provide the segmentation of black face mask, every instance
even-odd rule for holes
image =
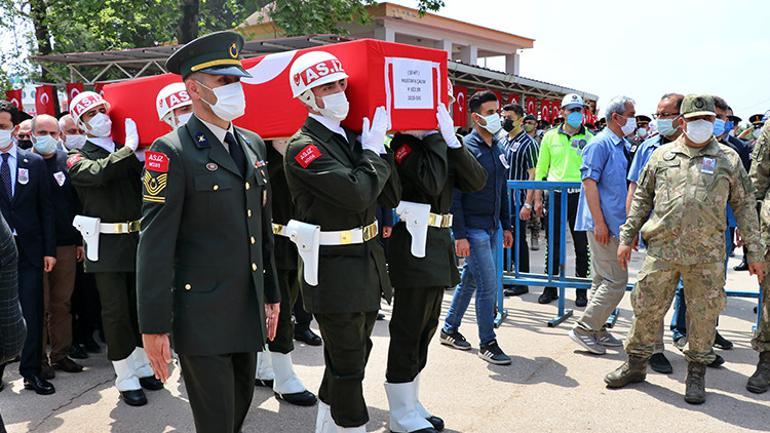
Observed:
[[[502,126],[502,128],[507,132],[509,132],[513,130],[514,128],[514,124],[513,120],[507,118],[503,121]]]
[[[26,140],[17,140],[17,144],[19,148],[24,149],[30,149],[32,146],[32,141],[28,139]]]

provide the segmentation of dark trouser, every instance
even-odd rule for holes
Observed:
[[[57,363],[68,355],[73,340],[72,331],[71,301],[76,276],[77,248],[74,244],[67,246],[58,246],[56,254],[57,263],[52,271],[44,275],[44,302],[45,308],[43,342],[43,360],[47,361],[45,352],[47,344],[51,345],[50,362]]]
[[[254,390],[254,379],[256,371],[256,352],[203,356],[179,355],[185,385],[192,410],[197,433],[239,433],[251,403]]]
[[[528,273],[530,271],[529,254],[529,249],[527,241],[527,221],[523,221],[519,220],[519,251],[518,272]],[[511,249],[510,253],[515,263],[515,246]],[[515,231],[515,225],[516,221],[511,221]],[[514,217],[518,219],[518,216]]]
[[[94,274],[101,302],[103,327],[108,346],[108,359],[112,361],[124,360],[138,347],[142,347],[142,343],[138,325],[135,274],[131,272],[100,272]]]
[[[313,315],[304,309],[301,291],[298,291],[296,300],[293,307],[293,311],[295,320],[295,332],[309,329],[311,323],[313,318]]]
[[[319,398],[331,407],[332,417],[337,425],[343,427],[357,427],[365,424],[370,420],[363,394],[362,383],[372,344],[370,337],[376,321],[377,311],[369,312],[330,314],[315,314],[324,343],[325,371],[319,391]]]
[[[28,262],[26,258],[20,257],[18,263],[18,285],[19,299],[27,328],[27,334],[21,356],[19,371],[22,376],[26,377],[40,374],[43,350],[43,344],[42,340],[43,332],[44,301],[43,296],[43,279],[42,258],[36,266]]]
[[[572,236],[575,255],[576,257],[576,275],[579,277],[587,277],[589,273],[589,260],[588,244],[586,232],[580,231],[575,231],[576,216],[579,199],[579,193],[569,193],[567,199],[567,223]],[[551,274],[558,276],[559,272],[560,241],[561,235],[560,227],[561,215],[561,193],[557,192],[554,194],[553,237],[553,263],[549,263],[548,259],[551,254],[548,250],[548,243],[546,243],[546,268],[550,270]],[[551,230],[550,226],[546,234],[550,235]],[[546,222],[551,217],[546,216]]]
[[[441,310],[444,291],[443,287],[394,289],[394,301],[392,318],[390,324],[390,341],[386,374],[387,383],[408,383],[413,381],[426,365],[429,344],[436,331]]]
[[[73,341],[77,343],[82,343],[87,341],[93,337],[93,332],[98,329],[101,329],[100,317],[101,313],[101,306],[99,296],[96,285],[94,274],[84,272],[82,263],[78,263],[75,282],[75,286],[72,298],[73,330]]]
[[[268,347],[270,351],[284,354],[288,354],[294,350],[293,340],[294,330],[294,326],[291,319],[292,313],[292,307],[297,300],[297,296],[299,292],[298,270],[277,270],[279,288],[281,296],[280,308],[276,336],[273,341],[268,342]]]

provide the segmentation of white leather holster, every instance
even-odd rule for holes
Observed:
[[[285,232],[289,239],[296,244],[299,255],[303,262],[304,276],[306,283],[312,286],[318,285],[318,268],[321,227],[316,225],[305,223],[295,220],[290,220],[285,228]]]
[[[98,261],[100,226],[100,218],[76,215],[73,220],[73,225],[82,235],[85,245],[86,255],[89,260],[93,262]]]
[[[405,201],[401,201],[396,209],[396,212],[401,220],[406,224],[406,227],[412,239],[411,246],[411,253],[414,257],[421,258],[425,258],[425,252],[431,206],[428,204],[417,203]]]

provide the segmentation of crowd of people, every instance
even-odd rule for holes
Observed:
[[[246,103],[240,79],[249,76],[238,61],[243,39],[234,32],[219,32],[199,38],[174,52],[165,67],[182,78],[157,94],[158,118],[173,129],[146,149],[140,147],[136,123],[126,119],[124,144],[112,139],[111,104],[96,92],[82,92],[69,102],[69,112],[58,119],[44,114],[26,120],[11,102],[0,101],[0,252],[0,287],[9,317],[2,317],[2,370],[20,348],[19,369],[25,388],[42,395],[53,394],[55,372],[82,373],[78,360],[103,350],[95,335],[105,344],[122,401],[136,407],[149,403],[143,390],[161,390],[169,376],[168,364],[178,357],[197,432],[239,432],[256,386],[270,388],[278,399],[298,406],[317,406],[316,433],[363,432],[369,418],[362,386],[381,300],[393,302],[386,379],[390,431],[401,433],[443,431],[444,421],[427,410],[419,398],[419,377],[427,364],[429,343],[438,330],[441,344],[464,351],[472,347],[459,328],[474,295],[480,359],[498,365],[512,363],[497,342],[494,326],[498,272],[495,264],[500,230],[506,250],[519,243],[518,272],[530,272],[529,248],[536,249],[546,207],[542,190],[508,190],[508,180],[575,182],[561,208],[561,192],[555,192],[554,222],[566,211],[567,228],[552,227],[554,251],[546,253],[545,270],[558,275],[559,237],[572,233],[577,277],[591,278],[592,287],[576,291],[575,306],[586,307],[568,334],[582,349],[598,355],[625,344],[604,326],[626,292],[630,254],[642,243],[647,253],[632,295],[633,324],[625,343],[628,361],[604,378],[608,387],[617,388],[645,380],[647,365],[663,374],[673,371],[663,352],[663,318],[675,297],[674,343],[688,359],[685,401],[696,404],[705,401],[705,369],[725,362],[713,349],[733,346],[715,330],[725,302],[726,230],[744,247],[744,267],[763,284],[770,230],[770,121],[752,115],[753,128],[738,132],[739,121],[723,98],[707,95],[664,94],[651,118],[637,113],[634,99],[624,96],[609,100],[597,125],[584,123],[585,101],[575,93],[563,97],[560,116],[551,125],[515,104],[501,105],[493,91],[478,91],[467,102],[474,128],[460,135],[446,107],[437,107],[437,130],[390,132],[385,107],[364,119],[360,136],[340,124],[348,116],[347,74],[337,57],[323,51],[307,52],[292,62],[292,95],[307,108],[307,120],[295,136],[267,141],[231,122],[244,114]],[[307,389],[292,367],[293,339],[323,348],[326,367],[318,395]],[[761,358],[746,387],[757,394],[770,388],[770,302],[764,300],[762,324],[752,343]],[[446,289],[454,289],[451,304],[439,331],[442,300]],[[556,287],[545,287],[537,302],[547,304],[558,298]],[[528,293],[529,286],[506,287],[508,297]],[[510,199],[520,202],[520,214],[510,216]],[[313,317],[322,336],[308,328]]]

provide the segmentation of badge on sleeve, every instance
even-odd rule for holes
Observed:
[[[67,168],[70,169],[78,162],[83,158],[81,154],[77,153],[76,154],[69,156],[66,161]]]
[[[61,171],[57,171],[57,172],[53,174],[53,176],[60,188],[65,183],[66,179],[66,178],[65,174]]]
[[[707,174],[713,174],[715,171],[717,163],[715,159],[713,158],[704,158],[701,165],[701,172]]]
[[[295,160],[302,168],[306,168],[315,160],[321,156],[321,153],[317,146],[313,144],[308,144],[295,156]]]
[[[162,173],[167,173],[169,168],[169,160],[168,156],[160,152],[146,151],[145,154],[145,170],[152,171]]]
[[[28,184],[29,180],[29,172],[27,168],[18,168],[18,171],[17,180],[19,184],[24,185]]]
[[[402,163],[403,159],[407,157],[412,151],[412,149],[408,144],[404,144],[398,148],[395,153],[394,157],[397,164],[399,165]]]
[[[147,170],[144,173],[143,179],[144,189],[143,198],[145,202],[164,204],[165,202],[165,196],[164,192],[167,185],[168,173],[162,173],[153,175],[151,171]]]

